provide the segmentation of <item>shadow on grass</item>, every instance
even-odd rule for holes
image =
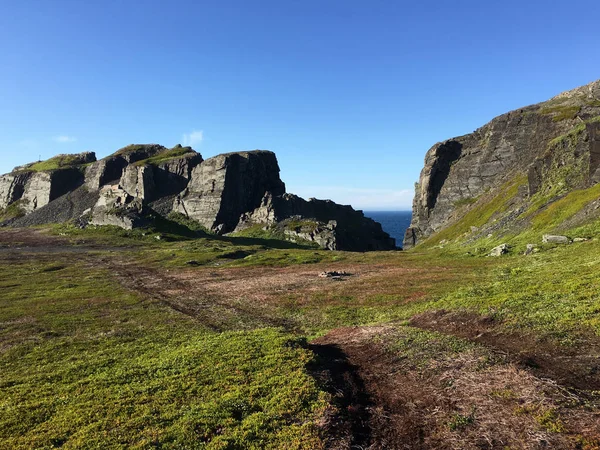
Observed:
[[[339,346],[330,344],[311,344],[307,347],[315,354],[315,359],[307,367],[312,376],[316,379],[321,387],[332,395],[338,411],[327,418],[325,434],[331,444],[347,443],[350,448],[368,448],[372,441],[372,432],[370,424],[372,401],[358,372],[358,368],[349,362],[347,356]]]
[[[190,240],[202,238],[228,243],[238,246],[262,246],[266,248],[279,249],[302,249],[315,250],[314,246],[301,244],[274,238],[245,237],[239,236],[223,236],[208,232],[199,225],[194,225],[193,221],[182,223],[178,221],[169,219],[155,213],[155,217],[153,223],[154,230],[164,235],[171,240]]]

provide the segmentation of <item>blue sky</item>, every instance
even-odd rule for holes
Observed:
[[[276,151],[288,191],[307,197],[328,198],[363,209],[408,209],[426,150],[438,141],[471,132],[495,116],[600,78],[599,2],[501,1],[330,1],[326,0],[230,1],[122,1],[0,0],[0,173],[9,172],[13,166],[57,154],[93,150],[101,158],[130,143],[190,144],[206,158],[224,152],[259,148]]]

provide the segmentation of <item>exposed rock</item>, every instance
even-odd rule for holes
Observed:
[[[92,225],[111,225],[130,230],[136,227],[148,224],[144,217],[144,206],[142,200],[134,197],[129,194],[117,185],[107,185],[102,188],[100,192],[100,197],[98,201],[91,211],[91,218],[89,222]]]
[[[47,204],[51,201],[80,186],[83,181],[83,176],[80,170],[73,168],[66,168],[57,170],[36,172],[30,171],[15,172],[0,177],[0,208],[4,208],[13,203],[19,201],[19,205],[26,213],[30,213]]]
[[[326,278],[341,279],[345,277],[351,276],[351,274],[347,272],[343,271],[325,271],[318,274],[318,277],[322,278]]]
[[[495,257],[503,255],[508,253],[509,248],[508,244],[501,244],[491,250],[488,256]]]
[[[573,239],[573,242],[584,242],[589,240],[586,238],[577,237]]]
[[[147,224],[149,215],[167,215],[174,210],[196,220],[209,229],[220,234],[243,230],[254,225],[275,230],[274,236],[301,243],[312,242],[325,249],[362,251],[395,249],[395,241],[375,222],[349,206],[338,205],[328,200],[305,199],[285,193],[285,186],[279,176],[279,166],[273,152],[260,150],[219,155],[206,161],[189,147],[176,146],[172,149],[153,144],[128,146],[99,161],[95,161],[95,155],[61,155],[45,162],[28,165],[29,169],[0,177],[0,208],[17,202],[27,215],[23,218],[15,219],[18,214],[9,216],[14,223],[47,223],[51,221],[79,219],[80,225],[113,225],[128,229]],[[57,170],[34,171],[41,167],[64,167]],[[69,168],[63,168],[72,163],[79,164]],[[40,210],[39,214],[29,214],[36,209]]]
[[[547,235],[543,235],[542,240],[543,243],[552,243],[563,244],[567,244],[571,243],[570,239],[566,236],[558,235],[551,235],[545,234]]]
[[[153,201],[166,196],[176,195],[187,187],[193,168],[202,162],[202,156],[188,147],[189,153],[176,157],[154,162],[150,159],[149,162],[140,161],[134,164],[131,164],[126,167],[120,180],[120,185],[130,194],[149,202]],[[183,146],[178,148],[184,150]]]
[[[537,247],[533,244],[528,244],[527,243],[526,248],[524,255],[529,255],[535,252],[536,248]]]
[[[409,248],[425,238],[457,221],[490,190],[498,188],[529,167],[529,192],[519,193],[525,196],[539,191],[548,177],[549,169],[565,163],[566,159],[577,160],[584,169],[573,172],[584,173],[583,177],[565,175],[568,184],[573,186],[596,182],[596,178],[600,179],[600,124],[591,120],[600,115],[600,80],[586,86],[560,95],[546,102],[530,106],[501,115],[473,133],[436,144],[426,154],[424,167],[416,185],[411,226],[405,234],[404,247]],[[557,140],[572,130],[576,137]]]
[[[317,242],[321,247],[333,250],[367,251],[378,250],[391,250],[396,248],[395,240],[382,230],[381,225],[371,219],[365,217],[362,211],[356,211],[350,206],[337,204],[329,200],[319,200],[312,198],[307,201],[293,194],[287,194],[275,196],[268,193],[263,198],[259,207],[249,213],[242,215],[236,228],[239,231],[257,224],[273,225],[278,224],[288,236],[296,235],[301,238],[310,241]]]
[[[220,234],[231,232],[236,228],[242,214],[252,211],[259,207],[265,194],[280,195],[285,192],[285,186],[279,177],[279,167],[274,152],[257,150],[255,151],[224,154],[205,160],[193,170],[190,182],[186,190],[175,201],[174,210],[184,214],[196,220],[207,228]]]

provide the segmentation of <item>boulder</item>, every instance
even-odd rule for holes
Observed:
[[[501,256],[507,253],[508,253],[509,248],[508,244],[504,243],[496,247],[491,250],[488,256],[494,257]]]
[[[528,244],[527,243],[526,248],[524,255],[529,255],[535,252],[536,250],[536,246],[533,244]]]
[[[138,227],[146,225],[147,221],[144,216],[144,205],[141,199],[135,197],[129,194],[118,185],[107,185],[102,188],[100,192],[100,197],[98,201],[91,211],[90,225],[110,225],[129,230]]]
[[[542,238],[542,242],[545,243],[567,244],[571,243],[570,239],[566,236],[558,235],[554,235],[544,234]]]

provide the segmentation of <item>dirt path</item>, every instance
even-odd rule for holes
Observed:
[[[404,354],[394,352],[388,344],[407,338],[398,328],[384,327],[339,328],[312,343],[311,347],[321,362],[311,369],[336,400],[337,412],[329,414],[326,426],[329,449],[503,449],[508,448],[531,449],[600,449],[600,405],[592,406],[589,400],[566,390],[550,380],[541,379],[501,358],[490,363],[490,355],[484,347],[456,355],[434,355],[434,359],[423,364]]]

